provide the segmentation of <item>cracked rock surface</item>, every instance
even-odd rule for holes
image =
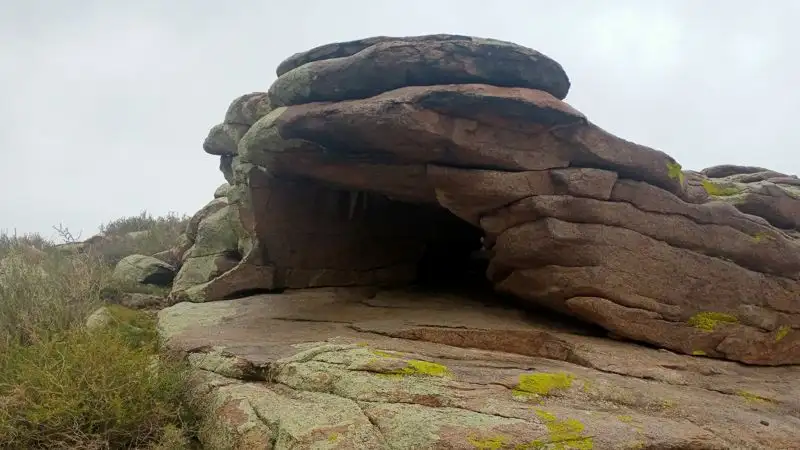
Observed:
[[[159,312],[159,329],[167,348],[184,352],[194,369],[193,390],[203,421],[201,440],[208,449],[579,449],[790,449],[800,443],[800,367],[750,367],[733,362],[678,354],[597,336],[597,330],[542,312],[527,313],[499,302],[492,294],[435,293],[412,290],[369,290],[358,288],[319,288],[217,302],[176,304]]]

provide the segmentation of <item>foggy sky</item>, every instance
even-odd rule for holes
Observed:
[[[573,84],[566,100],[602,127],[622,137],[669,153],[690,170],[722,163],[759,165],[790,173],[800,173],[800,126],[796,125],[800,103],[798,51],[800,47],[800,1],[772,0],[768,3],[713,0],[549,1],[406,0],[399,2],[352,0],[239,1],[226,4],[218,0],[126,1],[5,0],[0,17],[0,230],[53,234],[51,226],[61,223],[88,238],[102,222],[147,210],[154,214],[195,212],[212,198],[214,188],[224,181],[215,158],[200,148],[209,128],[220,122],[230,101],[242,93],[266,90],[275,78],[275,67],[289,55],[324,43],[380,35],[455,33],[503,39],[534,48],[562,63]]]

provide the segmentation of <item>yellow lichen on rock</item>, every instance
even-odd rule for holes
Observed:
[[[682,171],[682,167],[679,163],[675,162],[676,163],[668,163],[667,166],[668,175],[670,178],[678,180],[681,185],[685,184],[684,183],[685,177]]]
[[[708,180],[703,180],[702,185],[705,190],[709,195],[714,196],[732,196],[741,193],[742,189],[734,185],[727,185],[727,186]]]
[[[787,325],[786,325],[779,327],[776,332],[775,341],[776,342],[778,342],[785,338],[789,333],[791,329],[791,327]]]
[[[593,447],[593,438],[582,434],[585,428],[584,424],[577,420],[572,418],[563,420],[558,418],[553,414],[544,410],[538,409],[536,414],[544,423],[548,430],[548,439],[550,446],[553,450],[565,450],[569,449],[582,450],[591,450]]]
[[[707,312],[701,312],[694,315],[688,319],[688,324],[693,326],[701,330],[710,332],[715,330],[720,324],[727,324],[738,323],[738,319],[734,316],[730,314],[718,312],[709,311]]]
[[[508,441],[506,437],[499,435],[486,438],[481,438],[474,436],[469,436],[468,440],[476,449],[487,450],[494,450],[501,449],[505,447]]]
[[[519,381],[512,391],[514,395],[528,398],[532,395],[537,396],[544,396],[549,394],[555,390],[565,390],[570,388],[575,377],[571,374],[563,372],[552,373],[540,372],[542,373],[524,374],[519,375]]]
[[[774,402],[774,400],[743,390],[739,390],[736,394],[744,399],[749,403],[772,402]]]
[[[771,235],[765,232],[758,232],[753,235],[753,240],[755,243],[759,243],[763,242],[767,240],[774,239]]]
[[[701,350],[694,350],[693,352],[692,350],[692,355],[699,356],[706,356],[707,354],[705,351]]]
[[[371,351],[374,355],[386,358],[399,358],[399,356],[395,354],[388,352],[380,350],[373,350]]]
[[[400,378],[404,376],[426,376],[433,377],[448,378],[453,376],[452,372],[444,365],[427,361],[417,360],[409,360],[405,367],[389,371],[378,375],[393,378]],[[396,356],[392,356],[393,358],[397,358]]]

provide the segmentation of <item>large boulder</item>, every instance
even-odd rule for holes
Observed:
[[[765,365],[800,364],[800,187],[797,178],[756,167],[724,166],[691,173],[666,153],[618,138],[563,101],[570,84],[560,65],[536,51],[508,43],[461,36],[436,35],[410,38],[381,37],[326,46],[293,56],[279,67],[279,77],[267,93],[242,95],[231,104],[222,125],[211,131],[217,144],[205,150],[221,156],[230,190],[217,200],[227,209],[214,218],[226,226],[207,225],[215,245],[191,257],[206,258],[196,277],[180,276],[184,299],[201,302],[259,290],[337,286],[400,285],[419,280],[422,266],[441,275],[479,249],[489,260],[486,277],[496,289],[531,307],[541,306],[599,325],[614,335],[683,353]],[[219,255],[232,255],[235,241],[236,257],[220,262]],[[222,132],[235,124],[237,133]]]

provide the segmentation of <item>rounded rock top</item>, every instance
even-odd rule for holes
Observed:
[[[506,41],[459,35],[438,34],[434,35],[403,37],[381,36],[352,41],[328,44],[289,57],[279,65],[277,72],[279,77],[269,90],[269,101],[275,107],[306,103],[340,101],[367,98],[402,87],[476,83],[504,87],[515,87],[542,90],[559,99],[565,99],[570,87],[570,81],[562,66],[551,58],[536,50]]]

